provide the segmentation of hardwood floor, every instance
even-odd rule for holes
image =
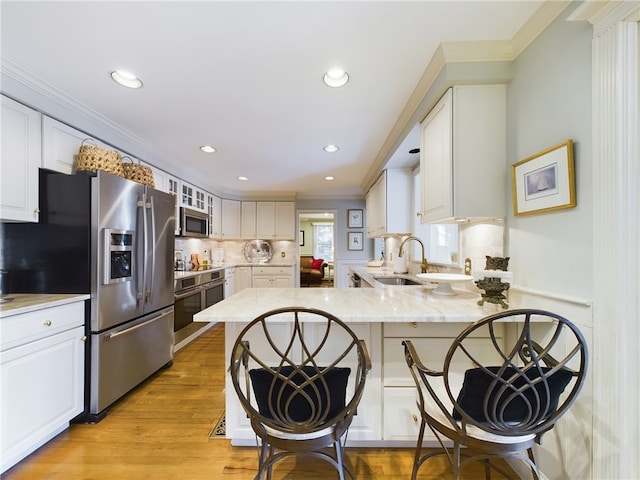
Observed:
[[[5,480],[144,480],[211,480],[228,478],[236,480],[252,479],[257,469],[257,450],[252,447],[234,447],[224,438],[207,438],[224,411],[224,373],[226,362],[224,354],[224,325],[216,325],[176,353],[173,366],[156,374],[114,405],[99,424],[73,424],[70,428],[1,476]],[[410,479],[413,449],[361,448],[348,448],[347,459],[357,479]],[[304,458],[284,460],[274,471],[274,479],[315,479],[338,478],[329,465]],[[450,479],[450,472],[444,459],[437,458],[422,466],[420,480]],[[483,470],[470,468],[463,479],[483,478]],[[492,479],[503,478],[495,472]]]

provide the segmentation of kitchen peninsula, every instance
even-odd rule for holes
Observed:
[[[424,355],[424,360],[433,365],[441,364],[450,343],[466,325],[501,309],[494,305],[478,306],[479,294],[460,291],[454,296],[433,295],[431,285],[413,286],[387,286],[380,288],[312,289],[287,288],[275,289],[252,288],[246,289],[196,314],[193,320],[203,322],[225,322],[225,346],[227,359],[236,337],[245,325],[259,315],[272,309],[290,306],[299,306],[322,309],[331,313],[347,323],[366,344],[372,361],[372,367],[358,413],[350,429],[348,444],[352,446],[414,446],[419,426],[420,415],[415,403],[415,387],[404,359],[402,340],[410,338]],[[227,373],[226,384],[226,432],[234,445],[250,445],[256,442],[251,427],[237,400],[230,378]],[[280,327],[284,336],[290,332],[289,321],[284,321]]]

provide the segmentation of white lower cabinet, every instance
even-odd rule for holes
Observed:
[[[235,293],[235,281],[236,267],[232,267],[230,268],[226,268],[225,271],[224,294],[224,298],[227,298],[231,296]]]
[[[442,371],[444,359],[452,343],[457,336],[468,324],[456,323],[385,323],[383,337],[383,412],[383,441],[388,442],[416,442],[421,422],[420,410],[417,405],[417,393],[415,383],[411,375],[404,356],[404,347],[401,342],[406,339],[411,340],[423,363],[432,369]],[[423,440],[430,446],[435,446],[438,440],[427,427]],[[474,366],[470,361],[463,365],[456,365],[461,372]],[[489,341],[488,337],[477,336],[471,342],[485,343]],[[480,358],[482,362],[500,359],[486,357]],[[488,353],[494,355],[495,349],[487,349]],[[439,394],[446,398],[444,388]],[[503,332],[498,338],[504,338]]]
[[[354,444],[380,441],[382,430],[380,419],[382,414],[381,407],[381,381],[380,377],[381,365],[380,339],[381,324],[358,323],[349,325],[359,338],[365,341],[372,363],[372,368],[366,380],[365,390],[348,434],[348,443]],[[240,405],[235,391],[232,384],[230,374],[226,372],[226,435],[233,440],[233,445],[255,445],[255,435],[246,414]],[[226,323],[226,358],[230,357],[232,348],[237,336],[247,323]],[[292,322],[272,322],[270,326],[274,338],[285,339],[291,336]],[[312,348],[322,338],[320,334],[323,328],[312,324],[303,324],[305,338]],[[257,352],[258,356],[268,363],[277,361],[276,357],[267,353],[273,350],[262,343],[252,338],[251,343],[252,351]],[[326,358],[320,356],[316,359],[321,363],[336,359],[331,357],[333,352],[328,352]],[[349,365],[355,373],[356,365]]]
[[[236,293],[247,288],[251,288],[252,284],[252,267],[236,267],[234,282],[234,293]]]
[[[252,267],[252,281],[251,286],[255,288],[285,288],[294,287],[293,266],[262,266],[258,267]]]
[[[1,472],[5,471],[69,426],[69,421],[84,410],[84,356],[85,344],[84,321],[84,301],[70,304],[1,318],[3,336],[0,357],[1,397],[2,412],[1,425]]]
[[[358,412],[349,431],[348,440],[351,445],[413,446],[417,440],[421,419],[417,402],[417,391],[404,357],[403,339],[411,339],[426,366],[441,370],[445,356],[453,340],[466,327],[467,323],[357,323],[349,323],[359,338],[364,339],[372,362],[372,368],[367,378],[364,395],[358,408]],[[226,382],[226,418],[227,436],[236,445],[249,445],[256,440],[248,420],[238,401],[228,373]],[[226,358],[230,357],[232,348],[238,334],[247,323],[226,323]],[[285,322],[277,324],[277,338],[289,338],[292,324]],[[304,324],[305,338],[318,338],[317,326]],[[436,446],[437,440],[427,427],[424,438],[426,446]],[[262,347],[252,339],[252,350],[260,352]],[[478,336],[474,341],[485,344],[489,338]],[[470,363],[460,366],[462,371],[474,366]],[[330,359],[319,358],[320,363]],[[266,358],[267,363],[276,359]],[[487,357],[480,361],[489,361]],[[505,338],[503,333],[498,338]]]
[[[383,403],[385,411],[394,413],[391,415],[384,415],[383,420],[383,440],[391,442],[409,442],[414,445],[418,437],[421,419],[420,412],[416,402],[417,398],[416,393],[416,389],[412,387],[398,388],[383,388]],[[425,439],[431,440],[431,432],[427,429],[425,432]]]

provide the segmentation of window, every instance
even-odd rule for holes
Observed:
[[[320,258],[326,261],[333,261],[333,237],[334,239],[333,230],[334,226],[333,223],[313,223],[314,241],[314,253],[313,251],[314,258]]]

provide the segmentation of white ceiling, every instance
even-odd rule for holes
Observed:
[[[235,194],[262,193],[295,193],[301,197],[340,197],[364,194],[362,187],[369,171],[440,43],[464,41],[511,40],[542,3],[538,1],[295,1],[247,1],[15,2],[1,1],[1,52],[3,65],[36,79],[42,88],[66,99],[68,104],[95,115],[153,155],[167,170],[201,180],[201,186]],[[141,90],[126,89],[111,81],[109,74],[113,69],[127,69],[137,74],[145,84]],[[323,72],[338,65],[350,74],[350,82],[339,90],[322,84]],[[398,150],[394,165],[414,164],[419,157],[405,152],[417,141],[408,139]],[[206,143],[214,146],[218,152],[206,155],[197,148]],[[322,150],[329,142],[340,146],[339,152],[330,154]],[[336,177],[332,183],[322,180],[327,174]],[[248,182],[237,181],[239,175],[250,177]]]

